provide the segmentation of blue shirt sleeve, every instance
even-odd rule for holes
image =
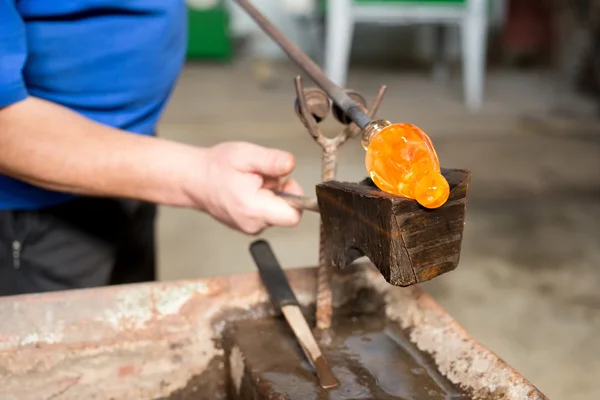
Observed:
[[[14,0],[0,0],[0,108],[17,102],[25,99],[28,95],[27,89],[23,77],[23,70],[27,56],[27,45],[25,25],[20,15],[16,9]]]

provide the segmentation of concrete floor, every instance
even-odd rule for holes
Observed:
[[[600,137],[550,137],[531,134],[520,128],[518,116],[523,112],[543,110],[553,105],[552,77],[537,73],[489,72],[485,109],[477,115],[469,115],[462,106],[459,76],[444,86],[432,82],[427,74],[369,70],[352,72],[349,86],[372,98],[381,82],[390,88],[379,115],[394,120],[416,123],[430,134],[443,166],[471,169],[473,178],[460,268],[423,286],[477,339],[521,372],[552,399],[600,399],[600,174]],[[268,91],[260,90],[243,62],[225,66],[188,65],[159,128],[162,137],[204,146],[227,140],[244,140],[292,151],[297,158],[296,177],[309,194],[320,176],[319,148],[310,138],[293,113],[293,68],[285,66],[279,68],[280,85]],[[254,267],[246,249],[252,238],[229,230],[205,215],[185,210],[161,208],[159,225],[160,277],[169,280],[253,271]],[[316,264],[318,216],[308,212],[296,229],[273,229],[262,235],[270,241],[286,269]],[[364,150],[354,141],[343,148],[338,176],[340,180],[358,180],[364,177]],[[333,119],[324,123],[326,133],[336,133]]]

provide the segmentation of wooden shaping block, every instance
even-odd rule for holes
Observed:
[[[389,194],[378,189],[369,178],[359,183],[350,183],[331,181],[317,185],[316,191],[325,233],[325,245],[332,264],[339,268],[343,268],[361,256],[367,256],[390,284],[403,287],[426,281],[456,268],[459,263],[466,212],[467,198],[471,174],[468,170],[441,169],[450,186],[450,194],[447,203],[437,209],[426,209],[413,200]]]

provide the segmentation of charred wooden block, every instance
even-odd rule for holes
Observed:
[[[441,169],[450,186],[450,194],[447,203],[437,209],[426,209],[413,200],[389,194],[378,189],[370,179],[357,183],[347,183],[332,181],[319,184],[316,191],[325,233],[325,245],[332,262],[337,268],[342,268],[363,255],[368,257],[390,284],[398,286],[407,286],[426,281],[456,268],[459,262],[466,211],[467,199],[471,173],[465,170]]]

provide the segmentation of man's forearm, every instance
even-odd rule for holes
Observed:
[[[96,123],[62,106],[32,97],[0,110],[0,173],[17,178],[48,189],[86,195],[124,197],[177,206],[192,206],[191,200],[187,198],[185,189],[186,175],[192,171],[204,175],[203,160],[206,156],[206,150],[157,138],[133,134]]]

